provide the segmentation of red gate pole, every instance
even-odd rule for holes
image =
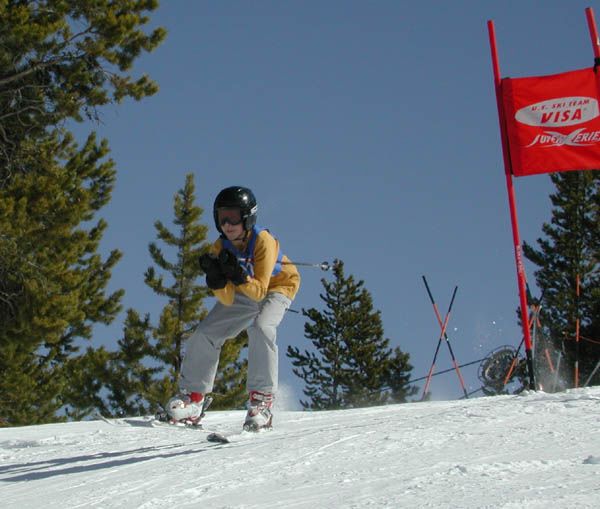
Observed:
[[[593,8],[589,7],[585,9],[587,21],[594,54],[594,70],[598,76],[598,69],[600,66],[600,40],[595,19]],[[597,79],[598,93],[599,98],[600,96],[600,80]]]
[[[589,7],[585,9],[587,21],[595,59],[594,64],[594,69],[597,71],[600,64],[600,41],[599,37],[593,9]],[[577,316],[576,319],[576,352],[574,388],[579,387],[579,357],[580,351],[579,347],[580,333],[579,306],[580,296],[580,277],[577,273],[576,284]]]
[[[520,303],[520,308],[529,379],[529,386],[530,390],[536,390],[533,362],[532,349],[526,292],[526,281],[517,216],[515,193],[512,178],[508,144],[501,98],[501,80],[494,25],[493,20],[488,20],[488,29],[494,76],[495,88],[502,144],[502,150],[505,169],[506,182],[512,229]]]
[[[600,42],[596,25],[593,8],[589,7],[585,9],[585,11],[587,20],[591,38],[595,58],[600,60]],[[600,62],[596,61],[596,65],[600,64]]]

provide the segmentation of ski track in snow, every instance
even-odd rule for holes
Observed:
[[[537,393],[456,401],[416,403],[331,412],[276,412],[273,431],[256,434],[238,433],[244,412],[208,412],[205,427],[231,434],[231,445],[208,444],[205,431],[143,426],[142,418],[130,420],[135,426],[95,421],[0,429],[0,497],[2,508],[176,508],[396,508],[400,507],[497,508],[600,508],[600,386],[554,394]]]

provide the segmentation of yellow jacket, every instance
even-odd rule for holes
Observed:
[[[269,292],[278,292],[293,300],[300,286],[300,276],[296,267],[286,256],[282,257],[281,271],[275,275],[272,275],[279,253],[279,242],[266,230],[262,230],[258,234],[255,244],[253,257],[254,277],[248,277],[247,283],[236,286],[229,280],[223,289],[212,290],[214,294],[223,305],[232,305],[236,291],[243,294],[255,301],[261,301]],[[254,231],[250,231],[248,238],[244,240],[232,242],[238,251],[244,252]],[[222,241],[220,237],[210,248],[211,254],[218,255],[223,248]]]

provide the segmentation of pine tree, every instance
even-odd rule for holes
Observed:
[[[414,389],[408,386],[409,375],[412,367],[409,363],[409,356],[398,348],[389,350],[389,340],[384,338],[380,312],[374,311],[370,293],[365,289],[363,281],[355,282],[353,276],[345,277],[343,261],[336,260],[334,266],[334,282],[321,281],[326,292],[320,296],[327,309],[321,312],[314,308],[302,312],[310,321],[305,324],[305,337],[312,342],[314,350],[301,352],[297,347],[288,346],[287,356],[292,359],[293,372],[305,381],[306,386],[303,392],[310,400],[300,402],[304,408],[319,409],[334,409],[358,407],[382,404],[389,402],[404,402],[407,396],[414,393]]]
[[[543,294],[542,307],[540,317],[542,328],[541,332],[545,341],[544,348],[549,344],[557,351],[563,350],[565,354],[561,363],[567,370],[566,381],[569,386],[573,386],[575,381],[573,367],[579,355],[580,384],[584,383],[600,358],[600,273],[599,268],[600,248],[600,170],[590,171],[556,173],[550,177],[556,188],[556,192],[550,196],[553,207],[551,224],[545,223],[542,228],[545,237],[537,240],[538,250],[524,243],[524,255],[540,268],[534,272],[537,284]],[[554,386],[549,374],[541,372],[537,378],[549,390]],[[580,325],[580,342],[575,341],[578,320]],[[590,383],[600,383],[600,371]],[[577,280],[580,280],[580,292],[577,296]]]
[[[99,119],[99,107],[111,102],[120,102],[128,96],[138,100],[157,91],[157,85],[145,75],[135,80],[128,73],[142,51],[151,52],[165,39],[165,29],[157,28],[147,35],[141,28],[150,20],[145,14],[158,8],[158,0],[133,1],[129,0],[40,0],[36,1],[6,0],[0,3],[0,111],[0,185],[14,173],[31,171],[22,156],[30,157],[36,153],[35,145],[27,144],[27,140],[45,137],[46,128],[58,126],[67,118],[80,121],[84,118]]]
[[[0,350],[0,398],[0,426],[38,424],[61,420],[56,416],[56,412],[60,405],[58,398],[65,384],[60,368],[53,365],[43,356],[33,354],[26,345],[19,345],[17,341],[3,344]]]
[[[209,247],[206,241],[207,227],[201,224],[200,220],[203,210],[195,204],[193,175],[187,174],[184,188],[177,192],[174,199],[174,223],[179,230],[174,234],[160,221],[154,222],[158,239],[174,252],[175,261],[169,261],[157,243],[153,242],[149,245],[150,255],[157,268],[150,266],[145,273],[145,282],[153,291],[168,300],[160,316],[158,326],[153,329],[154,344],[151,356],[159,361],[166,371],[159,384],[164,393],[155,395],[159,400],[152,403],[163,403],[178,389],[178,379],[181,368],[184,342],[207,313],[202,304],[208,293],[207,288],[196,283],[196,279],[203,273],[198,262],[199,255]],[[170,278],[169,284],[164,282],[167,273]],[[165,275],[156,273],[158,268]]]
[[[80,420],[96,413],[106,416],[112,415],[107,404],[102,396],[109,378],[109,370],[112,354],[102,347],[98,348],[88,347],[83,355],[69,358],[65,365],[65,369],[68,373],[68,382],[63,389],[63,398],[66,403],[63,410],[68,418],[74,420]]]
[[[0,226],[2,250],[10,255],[0,263],[3,267],[0,300],[0,363],[4,367],[0,381],[0,414],[9,424],[24,424],[54,420],[54,414],[66,401],[62,388],[67,385],[67,360],[78,352],[77,339],[91,339],[93,323],[109,323],[120,310],[121,290],[105,295],[111,271],[121,256],[116,249],[104,261],[97,253],[100,241],[107,224],[102,220],[95,220],[95,215],[109,200],[115,175],[113,161],[103,161],[109,150],[105,142],[98,144],[93,134],[80,149],[70,135],[55,131],[38,143],[36,158],[29,160],[32,172],[16,174],[0,191]]]
[[[79,420],[84,417],[98,413],[106,417],[145,415],[156,409],[147,402],[154,400],[154,376],[161,371],[159,367],[147,365],[151,351],[151,337],[152,329],[149,316],[140,317],[138,313],[131,309],[127,312],[122,338],[118,340],[119,350],[110,352],[102,347],[97,349],[89,348],[83,356],[70,359],[68,365],[70,373],[68,386],[65,390],[70,405],[65,408],[66,415],[73,420]]]
[[[152,328],[149,315],[145,315],[143,320],[135,310],[129,309],[127,315],[123,330],[123,336],[118,342],[119,350],[111,354],[107,387],[109,394],[108,398],[110,409],[110,415],[144,415],[153,411],[156,408],[148,403],[156,400],[157,396],[154,392],[154,377],[161,371],[160,367],[151,365],[149,360],[152,353],[151,342]]]
[[[110,323],[120,308],[121,290],[106,296],[106,288],[112,269],[121,255],[116,249],[104,260],[96,253],[107,224],[95,216],[110,199],[116,173],[112,161],[102,161],[108,155],[108,145],[91,135],[81,148],[64,128],[67,119],[98,118],[100,106],[129,97],[139,99],[156,92],[157,86],[146,76],[133,80],[128,73],[135,59],[144,51],[151,51],[164,39],[165,31],[159,28],[147,35],[139,28],[149,20],[143,13],[157,9],[157,1],[105,0],[86,1],[43,0],[34,2],[7,0],[0,4],[0,233],[0,421],[6,424],[30,424],[56,420],[59,407],[76,403],[69,400],[69,388],[80,379],[83,365],[96,365],[105,356],[102,351],[77,356],[81,339],[89,339],[94,323]]]

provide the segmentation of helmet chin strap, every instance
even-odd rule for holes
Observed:
[[[247,240],[248,237],[250,232],[249,230],[244,230],[244,232],[238,237],[232,240],[232,242],[244,241]]]

